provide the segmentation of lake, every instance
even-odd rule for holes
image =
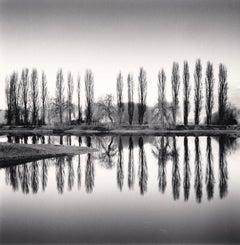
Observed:
[[[226,136],[214,137],[160,137],[92,136],[85,137],[71,136],[13,137],[1,136],[0,141],[4,142],[29,143],[41,144],[45,143],[90,146],[100,149],[95,153],[69,157],[63,157],[38,161],[0,169],[0,243],[62,243],[216,243],[240,243],[240,140]]]

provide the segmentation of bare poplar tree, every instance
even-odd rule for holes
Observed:
[[[78,120],[79,124],[81,123],[82,119],[81,103],[80,99],[81,99],[80,95],[81,89],[81,83],[80,76],[78,76],[77,81],[77,92],[78,108]]]
[[[23,112],[24,124],[26,125],[28,124],[29,110],[29,72],[28,68],[22,70],[21,80],[22,86],[22,96]]]
[[[196,62],[195,69],[194,77],[195,83],[195,97],[194,95],[195,110],[194,117],[195,125],[199,125],[200,121],[200,115],[202,107],[202,72],[202,67],[200,59],[199,58]]]
[[[184,125],[188,125],[188,118],[190,110],[190,94],[191,88],[190,83],[189,66],[187,61],[184,61],[183,76],[183,105],[184,121]]]
[[[172,75],[171,79],[172,85],[172,95],[173,99],[172,104],[172,113],[173,121],[174,125],[176,125],[177,115],[179,107],[179,101],[178,97],[180,84],[179,67],[179,64],[176,62],[173,63],[172,71]]]
[[[138,120],[139,124],[143,124],[144,119],[144,115],[146,111],[146,105],[147,87],[146,72],[141,66],[138,78],[139,83],[138,90],[138,95],[139,99],[138,106]]]
[[[119,122],[121,125],[122,121],[122,117],[124,112],[123,95],[123,78],[121,73],[119,73],[117,77],[117,105],[119,118]]]
[[[42,116],[41,121],[44,126],[46,123],[46,119],[47,103],[47,82],[45,73],[43,71],[42,75],[41,88],[41,95]]]
[[[85,85],[86,103],[86,112],[85,110],[86,120],[87,124],[91,124],[93,119],[93,113],[94,95],[94,78],[91,70],[87,70],[85,76]]]
[[[56,82],[56,97],[55,102],[56,110],[59,114],[59,118],[61,125],[63,122],[63,116],[65,103],[64,92],[64,82],[63,73],[62,69],[59,69],[57,73]]]
[[[227,93],[228,91],[227,74],[227,68],[222,64],[220,64],[219,67],[219,83],[218,106],[219,122],[220,124],[224,124],[224,116],[227,110],[227,103],[228,97]]]
[[[160,116],[160,120],[161,126],[165,126],[166,108],[167,107],[166,103],[165,90],[166,76],[163,68],[159,73],[158,76],[158,104]]]
[[[39,110],[38,101],[38,74],[36,69],[33,69],[31,75],[31,91],[32,109],[32,123],[33,125],[37,125],[38,121],[38,114]]]
[[[134,87],[133,83],[133,79],[131,75],[129,73],[127,78],[128,90],[128,111],[129,119],[129,123],[131,126],[133,122],[134,108],[134,103],[133,98],[134,94],[133,85]]]
[[[205,80],[206,96],[206,107],[205,105],[206,113],[206,120],[208,125],[211,124],[212,114],[213,107],[214,103],[214,96],[213,92],[214,84],[214,80],[213,65],[209,62],[207,63],[206,76]]]
[[[10,90],[11,92],[10,87],[10,82],[9,78],[6,78],[5,85],[5,93],[7,105],[6,116],[7,121],[7,125],[11,125],[12,121],[13,114],[12,110],[11,95]]]
[[[10,124],[15,123],[13,124],[18,125],[20,121],[20,100],[19,96],[20,92],[20,85],[18,82],[18,74],[17,72],[13,72],[10,77],[9,82],[9,86],[6,92],[8,91],[9,93],[9,103],[11,104],[10,107],[11,110],[8,112],[10,112],[9,116],[10,120]]]
[[[73,81],[73,77],[71,73],[69,73],[68,76],[68,84],[67,89],[68,97],[68,101],[67,105],[68,109],[68,119],[69,123],[71,123],[71,119],[73,107],[72,98],[73,100],[73,92],[74,86]]]

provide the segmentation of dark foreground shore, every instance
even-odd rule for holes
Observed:
[[[0,146],[0,168],[3,167],[14,165],[31,161],[36,161],[42,159],[71,155],[75,155],[94,152],[97,151],[96,149],[85,147],[66,146],[60,145],[40,144],[36,145],[30,144],[19,144],[1,143]]]

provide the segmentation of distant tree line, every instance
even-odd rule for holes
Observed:
[[[67,96],[65,96],[65,84],[62,68],[57,71],[56,79],[55,98],[49,98],[46,75],[43,71],[39,79],[39,72],[35,69],[30,72],[28,68],[23,69],[20,76],[15,70],[10,76],[6,78],[6,85],[5,92],[7,105],[6,116],[7,125],[44,125],[54,116],[60,124],[67,123],[71,124],[74,118],[76,124],[85,123],[89,125],[93,123],[97,123],[105,119],[111,122],[120,124],[125,123],[133,124],[136,120],[139,125],[149,123],[152,118],[157,123],[163,127],[171,125],[177,125],[180,108],[179,103],[179,93],[181,82],[183,86],[183,124],[188,125],[191,106],[190,101],[190,96],[192,88],[190,84],[190,75],[188,62],[184,60],[182,79],[179,70],[179,63],[173,62],[171,79],[172,99],[171,103],[167,102],[166,97],[166,77],[164,69],[161,69],[158,74],[158,100],[151,112],[151,117],[147,116],[149,109],[146,102],[147,94],[147,75],[145,70],[141,66],[138,77],[138,103],[134,103],[134,84],[132,74],[127,74],[127,103],[124,103],[123,93],[124,83],[123,76],[121,72],[117,75],[116,82],[116,105],[114,105],[114,97],[110,94],[96,102],[94,99],[94,77],[91,70],[86,70],[84,79],[85,97],[86,104],[84,113],[82,112],[81,99],[82,92],[80,75],[77,78],[77,83],[75,87],[72,72],[68,72],[66,91]],[[213,64],[208,61],[205,74],[205,102],[206,124],[227,124],[226,117],[229,108],[228,99],[228,92],[227,69],[223,64],[219,64],[218,83],[218,120],[213,123],[214,91],[214,85],[215,81],[213,68]],[[201,113],[203,106],[203,74],[201,61],[198,59],[195,64],[194,75],[194,124],[199,126]],[[73,102],[74,93],[77,98],[77,106]],[[77,110],[77,116],[74,115]]]

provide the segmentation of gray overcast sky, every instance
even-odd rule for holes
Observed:
[[[132,72],[136,85],[139,67],[143,66],[147,70],[148,84],[148,103],[152,104],[157,101],[157,74],[159,69],[163,67],[167,72],[168,96],[170,92],[170,74],[173,61],[179,61],[182,75],[182,63],[185,59],[189,61],[191,72],[194,68],[195,59],[202,58],[204,73],[207,60],[213,61],[216,79],[218,74],[217,67],[221,61],[228,67],[230,93],[231,101],[239,106],[240,80],[239,64],[240,52],[240,0],[164,0],[160,1],[148,0],[87,0],[83,1],[71,0],[0,0],[0,88],[2,92],[5,85],[5,77],[13,70],[19,70],[24,67],[36,67],[40,71],[46,71],[51,94],[54,94],[56,72],[59,67],[63,68],[65,72],[72,71],[76,79],[78,71],[83,79],[86,68],[91,68],[95,78],[95,96],[99,97],[106,93],[115,93],[116,74],[121,70],[125,80],[128,72]],[[0,108],[5,107],[4,96],[0,96]],[[193,82],[193,77],[191,73],[191,82]]]

